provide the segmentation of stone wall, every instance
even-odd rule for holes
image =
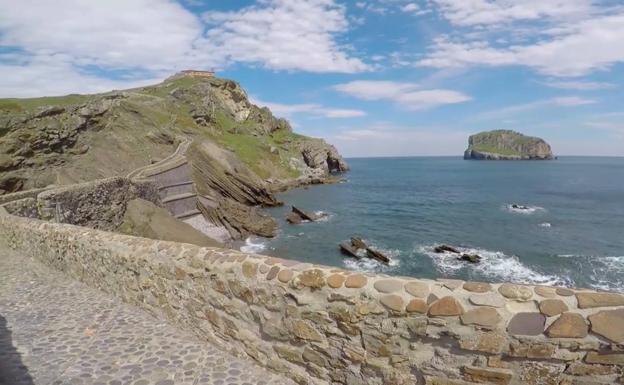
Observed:
[[[105,179],[56,188],[39,193],[36,198],[40,219],[79,225],[99,229],[111,230],[116,228],[121,224],[128,202],[137,198],[141,198],[156,204],[160,202],[156,186],[151,181],[133,180],[121,177],[113,177]]]
[[[302,384],[422,384],[435,385],[506,384],[600,385],[624,383],[624,294],[535,286],[466,282],[455,280],[429,280],[368,274],[227,250],[133,237],[81,227],[0,214],[0,240],[24,255],[29,255],[86,283],[165,317],[174,324],[222,346],[235,353],[246,354],[265,366],[287,375]]]

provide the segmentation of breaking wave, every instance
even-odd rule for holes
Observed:
[[[542,273],[527,266],[521,262],[517,256],[511,255],[507,255],[499,251],[493,251],[477,248],[458,247],[457,249],[463,253],[480,255],[482,258],[479,263],[468,263],[457,259],[457,254],[451,253],[435,253],[433,245],[419,247],[417,251],[430,257],[438,271],[446,275],[453,275],[465,273],[477,279],[484,279],[495,281],[503,281],[532,284],[557,285],[569,286],[572,282],[567,278],[549,274]]]
[[[523,214],[528,215],[533,214],[537,212],[546,211],[546,209],[542,207],[538,206],[530,206],[518,205],[518,207],[513,207],[516,205],[512,204],[506,204],[504,207],[505,210],[512,213]]]
[[[581,272],[589,283],[589,285],[592,289],[605,290],[612,290],[624,292],[624,256],[594,256],[567,254],[563,254],[556,257],[569,259],[563,265],[569,270],[570,274]]]
[[[255,254],[263,252],[267,247],[266,243],[262,241],[262,240],[258,238],[249,237],[245,240],[245,244],[240,247],[240,251],[247,253],[253,253]]]

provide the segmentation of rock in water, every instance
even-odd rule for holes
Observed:
[[[389,258],[379,251],[370,248],[366,248],[367,255],[369,258],[376,259],[386,264],[390,262]]]
[[[361,256],[357,254],[357,250],[353,246],[346,242],[344,242],[339,245],[340,247],[341,252],[345,254],[353,257],[357,259],[361,259]]]
[[[457,258],[460,260],[465,261],[472,263],[478,263],[480,262],[482,258],[480,255],[476,254],[462,254],[461,257]]]
[[[451,246],[442,244],[435,247],[434,250],[435,253],[443,253],[448,252],[458,254],[461,252],[459,250]]]
[[[314,221],[316,219],[315,218],[314,214],[311,214],[304,211],[294,206],[292,206],[292,212],[300,217],[301,219],[310,221]]]
[[[298,214],[294,212],[290,212],[287,216],[286,219],[288,223],[293,224],[300,224],[302,223],[302,219]]]
[[[366,249],[367,247],[367,245],[361,238],[357,237],[351,237],[351,245],[356,249]]]
[[[554,157],[550,145],[540,138],[526,136],[517,132],[509,130],[495,130],[493,131],[483,132],[470,136],[469,141],[469,145],[464,154],[464,159],[491,160],[552,160]]]

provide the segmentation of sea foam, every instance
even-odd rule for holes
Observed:
[[[517,256],[509,255],[499,251],[493,251],[477,248],[459,247],[458,249],[461,253],[472,254],[479,254],[482,258],[479,263],[470,263],[458,260],[458,255],[453,253],[434,253],[434,246],[429,245],[419,247],[418,251],[426,255],[431,258],[437,270],[446,275],[456,275],[462,273],[467,273],[471,275],[476,275],[482,279],[501,282],[505,281],[512,282],[551,285],[562,285],[566,286],[571,283],[569,279],[555,275],[545,274],[529,267],[522,263]]]
[[[538,206],[524,206],[527,208],[514,208],[512,204],[507,204],[502,208],[512,213],[529,215],[537,212],[546,211],[546,209],[542,207]]]
[[[245,241],[245,244],[240,247],[240,251],[247,253],[259,253],[265,250],[267,246],[266,243],[257,238],[248,237]]]

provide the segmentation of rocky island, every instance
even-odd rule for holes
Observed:
[[[464,159],[489,160],[552,160],[554,157],[550,145],[540,138],[527,136],[511,130],[495,130],[493,131],[483,132],[469,136],[469,145],[464,154]]]

